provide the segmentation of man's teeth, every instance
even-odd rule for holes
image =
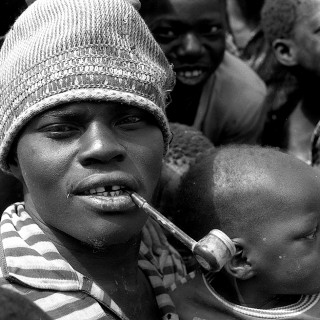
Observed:
[[[203,71],[201,70],[194,70],[192,71],[182,71],[178,72],[178,76],[184,77],[187,78],[200,77],[198,76],[202,75]]]
[[[125,187],[117,186],[112,186],[110,187],[106,187],[108,188],[102,187],[94,188],[84,192],[85,195],[92,195],[105,196],[110,197],[119,196],[125,193],[124,188]]]

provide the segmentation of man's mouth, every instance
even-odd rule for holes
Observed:
[[[114,185],[112,186],[107,186],[103,187],[101,186],[94,188],[87,189],[80,193],[76,193],[77,198],[87,206],[95,210],[106,212],[111,212],[126,211],[136,207],[136,206],[132,200],[130,194],[126,191],[129,189],[121,186]]]
[[[103,187],[93,188],[89,190],[85,190],[83,193],[83,195],[101,196],[110,197],[115,197],[127,194],[126,189],[126,188],[122,186],[118,186],[114,185],[115,186],[107,186]]]
[[[76,202],[79,201],[86,207],[96,211],[105,212],[115,212],[132,210],[132,208],[136,207],[131,198],[129,192],[136,190],[139,190],[139,184],[131,176],[122,174],[114,174],[94,174],[83,179],[73,186],[71,186],[70,199]]]

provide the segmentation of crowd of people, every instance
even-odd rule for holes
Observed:
[[[317,90],[320,71],[320,0],[13,0],[5,0],[0,6],[1,15],[0,32],[0,207],[1,213],[0,236],[0,320],[19,319],[84,319],[161,320],[258,319],[320,319],[320,201],[320,113]],[[199,243],[215,230],[233,244],[234,251],[218,270],[210,270],[178,239],[175,231],[161,228],[134,199],[134,192]]]

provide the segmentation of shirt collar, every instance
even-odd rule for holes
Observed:
[[[2,260],[2,269],[3,277],[11,281],[29,286],[37,289],[61,291],[84,291],[117,314],[123,319],[127,319],[121,311],[121,310],[108,294],[98,287],[94,282],[72,268],[72,267],[60,254],[57,249],[24,209],[24,203],[16,203],[8,208],[3,214],[1,220],[0,231],[2,239],[2,246],[1,250]],[[163,315],[163,319],[178,319],[174,306],[163,284],[161,276],[152,262],[147,257],[151,257],[146,246],[142,245],[139,258],[139,266],[148,277],[151,284],[155,291],[158,304],[160,310]]]

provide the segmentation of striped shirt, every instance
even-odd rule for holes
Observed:
[[[5,210],[1,218],[0,233],[2,238],[0,252],[1,257],[0,286],[14,290],[26,296],[42,309],[53,319],[65,320],[78,319],[92,320],[97,319],[128,319],[117,304],[111,299],[109,295],[90,279],[73,269],[69,263],[63,259],[54,245],[46,236],[25,210],[23,203],[16,203]],[[175,308],[166,288],[174,281],[179,279],[184,273],[179,257],[171,247],[157,261],[148,250],[146,246],[142,244],[140,249],[139,266],[149,280],[153,288],[160,312],[163,320],[168,319],[174,320],[179,319],[176,313]]]

